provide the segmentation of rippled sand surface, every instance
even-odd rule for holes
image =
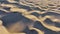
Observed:
[[[0,34],[60,34],[60,0],[0,0]]]

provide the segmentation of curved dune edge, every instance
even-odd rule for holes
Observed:
[[[0,19],[0,34],[10,34],[7,30],[2,24],[2,21]]]
[[[37,34],[44,34],[44,31],[42,31],[36,28],[32,27],[31,26],[30,30],[35,30],[39,33]]]

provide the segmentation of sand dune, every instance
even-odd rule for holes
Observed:
[[[0,34],[32,34],[33,32],[35,32],[35,34],[36,34],[36,32],[39,34],[50,34],[51,33],[51,34],[54,34],[55,33],[55,34],[60,34],[60,33],[57,33],[60,32],[60,0],[0,0],[1,3],[0,3],[0,12],[2,13],[0,14],[1,16],[0,16],[0,20],[2,20],[2,22],[0,22]],[[36,28],[34,26],[35,25],[35,21],[37,23],[36,21],[38,21],[40,23],[40,25],[42,24],[42,27],[41,26],[39,26]],[[32,30],[35,30],[35,31],[32,31]],[[35,15],[34,13],[36,13]],[[38,16],[36,16],[38,14]],[[46,19],[48,19],[47,21]],[[42,28],[42,27],[44,27]],[[28,29],[28,31],[27,30]],[[35,32],[35,31],[37,31]],[[47,32],[47,31],[49,31]],[[22,33],[22,32],[24,32]],[[55,32],[53,33],[53,32]],[[28,27],[28,28],[27,27]],[[40,27],[40,28],[39,28]],[[27,29],[26,28],[27,28]],[[25,29],[26,29],[26,30]],[[18,33],[19,32],[19,33]]]

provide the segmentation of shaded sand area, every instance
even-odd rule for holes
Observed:
[[[24,33],[12,33],[8,32],[6,28],[1,24],[3,23],[0,19],[0,34],[26,34]]]
[[[60,0],[0,0],[0,21],[1,19],[0,24],[0,34],[60,34]]]

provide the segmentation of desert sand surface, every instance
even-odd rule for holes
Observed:
[[[60,34],[60,0],[0,0],[0,34]]]

